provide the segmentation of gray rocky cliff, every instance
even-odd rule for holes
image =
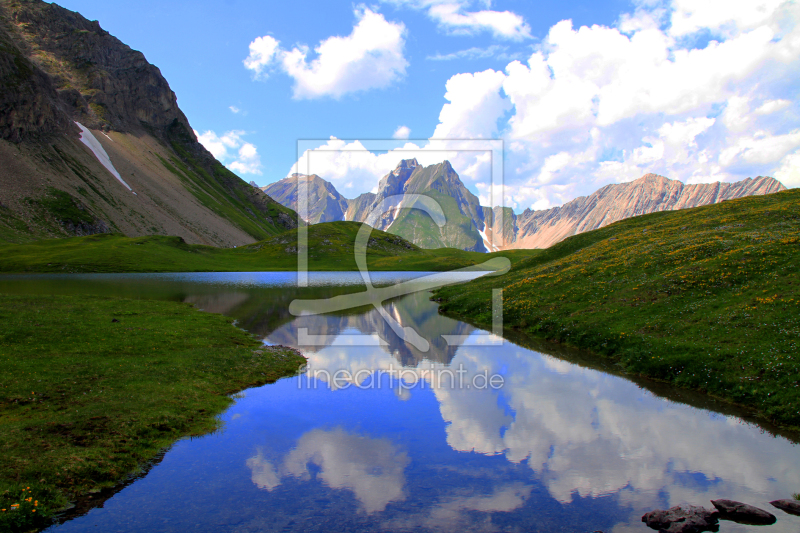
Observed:
[[[20,38],[17,42],[39,67],[50,75],[61,102],[73,119],[91,128],[130,132],[142,127],[154,129],[157,136],[176,120],[191,133],[188,121],[177,105],[177,98],[158,68],[148,62],[142,53],[132,49],[102,29],[97,21],[89,21],[79,14],[39,0],[0,0],[2,15]]]
[[[0,138],[18,143],[27,138],[46,137],[57,132],[65,132],[74,127],[69,115],[65,110],[50,76],[29,59],[19,45],[14,26],[0,7]]]

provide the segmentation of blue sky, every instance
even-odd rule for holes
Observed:
[[[519,209],[555,206],[610,183],[629,181],[651,171],[687,182],[732,181],[758,175],[773,175],[789,186],[800,186],[800,34],[797,5],[781,0],[724,0],[550,1],[386,0],[368,4],[317,1],[273,2],[243,1],[102,2],[90,0],[61,0],[60,4],[100,23],[102,27],[158,65],[178,97],[179,104],[207,147],[242,178],[264,185],[287,176],[297,159],[297,139],[344,139],[326,143],[332,148],[369,146],[366,140],[408,136],[426,165],[441,157],[427,139],[503,139],[506,204]],[[346,153],[318,158],[310,170],[331,181],[348,198],[371,189],[405,152],[396,154]],[[469,188],[488,203],[489,166],[486,160],[459,153],[448,155]]]

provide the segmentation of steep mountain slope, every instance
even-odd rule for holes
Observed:
[[[79,14],[39,0],[0,0],[0,239],[19,241],[51,236],[64,236],[114,231],[134,236],[158,233],[181,236],[188,242],[228,246],[246,244],[296,226],[296,215],[226,169],[199,144],[170,87],[157,68],[149,64],[141,53],[133,50]]]
[[[260,189],[281,204],[297,211],[298,181],[305,181],[307,189],[308,211],[307,222],[314,224],[322,222],[328,222],[345,220],[345,213],[348,208],[348,202],[335,188],[332,184],[315,175],[308,176],[300,174],[293,175]]]
[[[405,186],[411,176],[420,166],[416,159],[401,160],[396,168],[381,179],[378,186],[378,194],[366,193],[371,196],[361,195],[348,211],[347,215],[353,220],[364,221],[376,207],[388,197],[406,194]],[[385,228],[391,225],[398,212],[392,211],[383,215],[379,225]]]
[[[369,207],[373,204],[377,195],[371,192],[367,192],[360,195],[352,200],[348,200],[348,206],[344,220],[359,220],[364,218],[369,211]]]

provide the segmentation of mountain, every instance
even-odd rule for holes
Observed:
[[[231,246],[249,243],[296,227],[296,214],[245,182],[221,165],[198,141],[165,78],[143,56],[79,14],[39,0],[0,0],[0,239],[20,241],[38,238],[116,232],[131,236],[154,234],[176,235],[191,243]]]
[[[510,236],[507,231],[504,249],[513,248],[546,248],[570,236],[597,229],[617,221],[636,216],[655,212],[676,210],[707,205],[742,197],[775,193],[787,189],[778,181],[769,177],[750,178],[734,183],[716,183],[686,185],[679,181],[654,174],[647,174],[637,180],[627,183],[608,185],[588,196],[577,198],[559,207],[538,211],[526,210],[520,215],[512,217],[514,228]]]
[[[648,213],[697,207],[748,196],[769,194],[786,189],[781,183],[770,177],[749,178],[735,183],[686,184],[654,174],[647,174],[633,182],[608,185],[588,196],[577,198],[561,206],[546,210],[533,211],[528,209],[518,216],[509,208],[481,206],[477,197],[468,190],[448,161],[427,167],[421,166],[416,159],[402,160],[395,169],[380,180],[377,193],[364,193],[352,201],[342,197],[331,183],[316,175],[308,177],[309,222],[343,220],[364,222],[372,211],[385,201],[396,198],[387,205],[391,208],[374,223],[375,228],[398,235],[423,248],[451,247],[471,251],[491,252],[517,248],[546,248],[570,236],[602,227],[620,220]],[[447,223],[441,230],[428,215],[417,209],[410,209],[410,201],[402,197],[408,194],[424,194],[436,200],[444,211]],[[284,205],[294,209],[296,205],[297,174],[264,188],[271,196]]]
[[[307,222],[312,223],[339,221],[345,220],[345,213],[348,208],[348,201],[338,193],[332,184],[315,175],[292,174],[293,175],[270,185],[260,189],[267,195],[283,205],[297,211],[298,181],[305,181],[307,185],[308,213]]]
[[[336,221],[352,221],[365,222],[370,213],[386,201],[391,202],[387,206],[392,207],[372,225],[378,230],[389,231],[406,239],[421,247],[430,249],[446,247],[457,248],[468,251],[487,252],[478,228],[483,228],[482,208],[477,197],[468,191],[448,161],[427,167],[421,166],[416,159],[402,160],[396,168],[381,179],[378,188],[378,193],[365,193],[352,200],[344,198],[331,183],[316,175],[293,175],[261,189],[286,207],[297,209],[298,180],[305,180],[309,204],[307,222],[312,223]],[[428,215],[416,209],[412,209],[402,197],[409,194],[423,194],[436,200],[444,211],[447,223],[441,230]]]
[[[371,202],[363,202],[359,209],[348,210],[348,214],[356,221],[365,222],[369,213],[388,199],[395,208],[387,212],[377,221],[376,228],[396,234],[423,248],[451,247],[469,251],[486,251],[480,232],[483,226],[483,213],[477,197],[468,191],[448,161],[427,167],[420,166],[416,159],[401,161],[397,168],[382,178],[378,187],[378,192]],[[391,197],[401,197],[409,194],[419,194],[431,197],[441,206],[446,218],[446,225],[440,229],[432,218],[421,210],[408,208],[407,200],[391,201]]]

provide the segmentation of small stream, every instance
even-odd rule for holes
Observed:
[[[223,429],[212,435],[178,441],[150,471],[89,512],[48,530],[60,533],[90,531],[116,532],[407,531],[611,532],[650,531],[639,519],[644,512],[685,502],[710,507],[709,499],[730,498],[771,510],[779,520],[765,529],[722,521],[720,532],[760,531],[798,533],[800,519],[772,508],[767,502],[800,492],[800,451],[795,437],[748,421],[746,415],[702,397],[628,379],[593,364],[590,358],[518,339],[503,340],[466,323],[441,316],[426,291],[388,301],[383,308],[401,326],[414,328],[428,343],[427,352],[400,339],[377,309],[364,307],[328,315],[293,317],[287,307],[296,298],[326,298],[360,290],[358,273],[310,273],[311,288],[297,289],[293,273],[217,273],[213,274],[21,275],[0,277],[0,292],[50,294],[78,293],[187,301],[202,309],[235,317],[238,325],[260,336],[265,343],[298,347],[309,360],[306,374],[242,392],[223,417]],[[376,283],[392,284],[426,273],[373,273]]]

